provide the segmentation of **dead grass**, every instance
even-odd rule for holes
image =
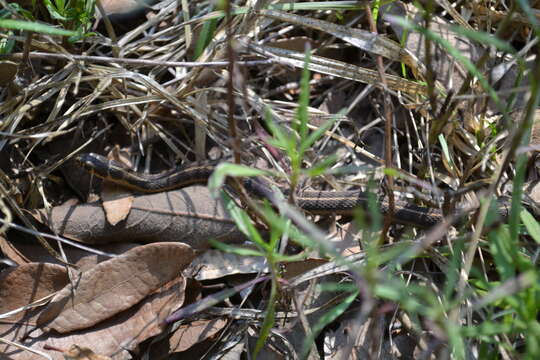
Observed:
[[[529,10],[499,3],[490,5],[441,1],[423,11],[399,0],[375,11],[355,2],[276,4],[262,1],[247,10],[244,3],[233,3],[229,20],[209,2],[180,2],[169,0],[152,5],[146,17],[128,31],[114,36],[105,30],[73,44],[51,35],[14,31],[0,32],[1,39],[14,41],[13,51],[1,58],[0,129],[0,201],[6,224],[15,222],[35,231],[38,227],[28,211],[40,208],[47,215],[71,197],[87,201],[100,182],[81,171],[73,160],[78,153],[95,152],[129,158],[140,171],[156,172],[196,161],[223,159],[273,171],[297,189],[345,190],[368,186],[391,203],[404,200],[439,209],[450,215],[469,209],[469,216],[458,225],[445,222],[425,231],[393,224],[389,215],[376,226],[342,217],[308,217],[282,204],[293,225],[282,218],[274,225],[285,229],[269,231],[282,241],[267,256],[302,254],[307,258],[293,276],[282,272],[291,262],[257,271],[270,272],[275,287],[255,287],[241,299],[216,296],[221,305],[194,314],[214,320],[221,316],[230,321],[219,335],[192,341],[200,345],[156,348],[150,339],[136,348],[154,358],[204,356],[200,344],[212,345],[206,356],[228,351],[253,351],[258,338],[269,340],[258,355],[297,357],[410,359],[415,358],[535,358],[539,353],[538,223],[521,210],[521,199],[535,215],[538,84],[538,31],[536,3]],[[303,141],[308,135],[295,125],[303,112],[307,114],[309,133],[334,120],[317,142],[303,153],[301,167],[308,170],[333,155],[337,156],[314,177],[291,164],[291,150],[278,148],[266,121],[270,120]],[[229,288],[254,277],[241,265],[248,258],[220,260],[231,266],[212,280],[197,278],[204,287],[213,282]],[[306,50],[311,52],[308,106],[302,104],[300,83]],[[7,260],[23,265],[6,249],[16,247],[18,232],[3,228],[2,249]],[[62,263],[75,263],[63,249],[36,235]],[[511,210],[508,218],[496,220],[497,206],[504,202]],[[252,221],[262,227],[272,222],[255,210]],[[179,324],[159,336],[171,339]],[[303,236],[294,237],[285,226],[300,230]],[[303,344],[304,338],[316,339],[317,347]],[[331,282],[326,292],[314,285]],[[408,15],[408,24],[395,17]],[[234,272],[239,280],[225,280]],[[328,261],[324,266],[315,257]]]

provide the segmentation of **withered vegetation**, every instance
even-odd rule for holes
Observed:
[[[540,355],[540,294],[537,159],[540,137],[536,121],[540,82],[538,1],[437,1],[227,2],[168,0],[146,4],[123,1],[98,3],[95,21],[92,2],[16,4],[0,0],[0,209],[3,215],[0,233],[0,359],[74,358],[213,358],[222,355],[265,358],[482,359],[535,359]],[[148,194],[113,184],[83,169],[75,159],[82,153],[100,153],[145,176],[187,167],[221,164],[209,183]],[[347,191],[360,190],[369,195],[355,213],[316,215],[297,206],[304,190]],[[243,175],[263,177],[268,199],[258,199],[242,180]],[[437,224],[419,228],[415,219],[399,222],[404,203]]]

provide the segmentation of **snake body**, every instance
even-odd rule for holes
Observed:
[[[146,193],[153,193],[174,190],[196,184],[206,184],[209,178],[215,169],[215,164],[195,164],[185,168],[172,170],[157,174],[141,174],[126,168],[118,162],[93,153],[78,155],[76,159],[80,165],[90,173],[105,180],[136,191]],[[320,215],[334,214],[339,215],[352,215],[357,207],[367,208],[368,196],[366,192],[354,190],[355,191],[305,191],[298,193],[296,197],[298,206],[305,211],[311,214]],[[423,228],[431,227],[441,221],[443,216],[440,210],[428,207],[423,207],[401,201],[396,201],[392,217],[394,222]],[[249,180],[246,187],[250,192],[259,197],[267,197],[272,192],[264,183],[256,182]],[[378,205],[381,213],[386,214],[390,211],[387,200],[379,200]]]

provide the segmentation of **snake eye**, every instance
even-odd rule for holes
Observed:
[[[90,153],[86,153],[84,154],[80,154],[75,157],[75,159],[81,167],[82,167],[88,170],[93,170],[95,167],[96,162],[99,160],[96,155],[97,154]]]
[[[91,174],[104,178],[108,177],[111,160],[110,162],[106,157],[93,153],[84,153],[86,154],[81,154],[76,157],[76,161],[80,164],[79,165]]]
[[[84,166],[88,163],[86,154],[80,154],[76,156],[75,159],[79,165]]]

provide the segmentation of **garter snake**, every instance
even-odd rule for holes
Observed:
[[[77,155],[76,159],[80,165],[90,173],[105,180],[136,191],[146,193],[152,193],[168,191],[185,187],[195,184],[205,184],[215,169],[215,164],[197,164],[181,169],[177,169],[157,174],[142,174],[128,169],[118,162],[93,153]],[[342,215],[352,215],[355,208],[360,207],[366,208],[368,203],[368,193],[359,191],[304,191],[297,194],[297,203],[300,208],[309,213],[319,215],[331,214]],[[424,228],[430,227],[441,221],[443,216],[440,210],[428,207],[423,207],[401,201],[396,201],[393,216],[393,222]],[[255,184],[252,180],[246,188],[257,197],[267,197],[272,191],[261,183]],[[385,214],[390,210],[386,200],[379,200],[378,204],[380,212]]]

